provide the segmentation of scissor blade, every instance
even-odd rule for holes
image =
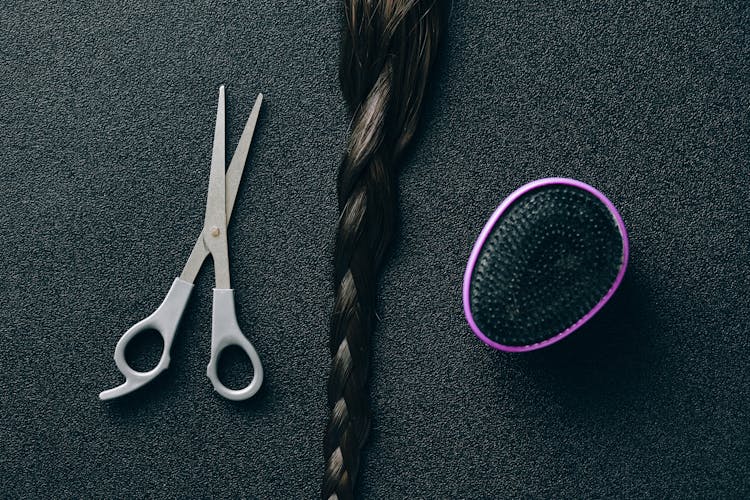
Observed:
[[[259,93],[244,129],[225,177],[225,228],[229,222],[240,183],[263,99],[263,95]],[[211,208],[211,187],[213,183],[214,162],[217,155],[217,139],[221,139],[221,152],[224,151],[224,89],[223,85],[220,89],[219,103],[214,141],[214,153],[212,157],[212,180],[209,185],[209,201],[207,202],[206,223],[198,238],[181,274],[180,278],[190,283],[194,282],[203,263],[210,252],[203,240],[206,229],[211,227],[208,219]],[[223,168],[223,160],[219,161]],[[221,124],[222,130],[218,131]]]
[[[219,88],[219,95],[215,127],[207,201],[204,227],[216,227],[222,230],[226,225],[225,198],[226,198],[225,183],[225,89],[223,85]]]
[[[209,252],[204,243],[204,239],[203,237],[204,231],[201,232],[186,263],[180,276],[181,279],[189,283],[194,283],[203,263],[208,256]]]
[[[202,234],[206,248],[212,254],[216,281],[216,289],[230,289],[230,275],[228,255],[228,244],[226,231],[227,223],[225,204],[226,195],[225,186],[225,89],[222,85],[219,90],[219,99],[216,122],[212,158],[204,227]]]
[[[217,227],[221,233],[225,233],[227,220],[225,212],[225,89],[223,85],[219,89],[219,94],[215,126],[210,175],[204,226],[183,269],[180,278],[185,281],[193,283],[206,257],[210,254],[210,250],[205,243],[204,236],[208,227]]]
[[[229,223],[246,162],[263,99],[263,95],[259,94],[256,99],[255,103],[243,131],[226,174],[226,216],[227,224]]]

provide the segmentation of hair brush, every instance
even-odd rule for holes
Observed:
[[[464,311],[470,327],[480,339],[494,348],[511,352],[522,352],[541,348],[559,341],[579,328],[598,312],[616,291],[624,275],[628,259],[628,239],[623,220],[610,200],[593,187],[577,180],[562,178],[545,178],[522,186],[505,199],[494,212],[476,240],[465,271],[463,290]]]

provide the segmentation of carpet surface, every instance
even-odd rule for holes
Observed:
[[[378,328],[372,345],[371,388],[373,423],[357,491],[365,498],[747,498],[750,494],[749,264],[750,260],[750,10],[746,2],[492,2],[455,2],[419,135],[405,160],[400,181],[400,229],[381,280]],[[0,497],[184,497],[315,498],[323,466],[322,440],[326,419],[327,327],[332,301],[332,240],[337,219],[335,178],[349,123],[337,78],[341,2],[59,2],[7,0],[0,5],[0,225],[4,242],[0,318]],[[618,206],[630,233],[631,261],[623,286],[600,314],[568,339],[541,351],[516,356],[494,351],[475,338],[462,315],[461,278],[474,239],[498,203],[523,183],[546,176],[575,177],[598,188]],[[202,270],[173,346],[171,367],[152,384],[120,402],[102,403],[96,394],[122,382],[111,357],[118,338],[129,326],[154,311],[179,273],[202,226],[217,87],[227,84],[227,142],[232,152],[258,91],[266,97],[229,232],[232,273],[239,323],[265,364],[266,382],[257,397],[238,405],[216,396],[204,372],[209,356],[212,268]]]

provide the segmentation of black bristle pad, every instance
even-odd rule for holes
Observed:
[[[553,337],[575,324],[594,308],[612,286],[623,263],[623,239],[614,216],[603,202],[587,191],[570,185],[550,184],[532,190],[522,195],[509,206],[496,222],[480,251],[472,276],[470,289],[471,311],[477,325],[486,336],[498,343],[510,346],[531,345]]]

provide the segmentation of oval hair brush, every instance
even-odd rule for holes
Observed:
[[[561,340],[584,324],[604,306],[622,281],[628,261],[628,239],[623,221],[613,204],[598,190],[580,181],[563,178],[546,178],[526,184],[507,197],[494,212],[476,240],[465,271],[463,289],[464,312],[471,328],[480,339],[494,348],[511,352],[528,351],[541,348]]]

